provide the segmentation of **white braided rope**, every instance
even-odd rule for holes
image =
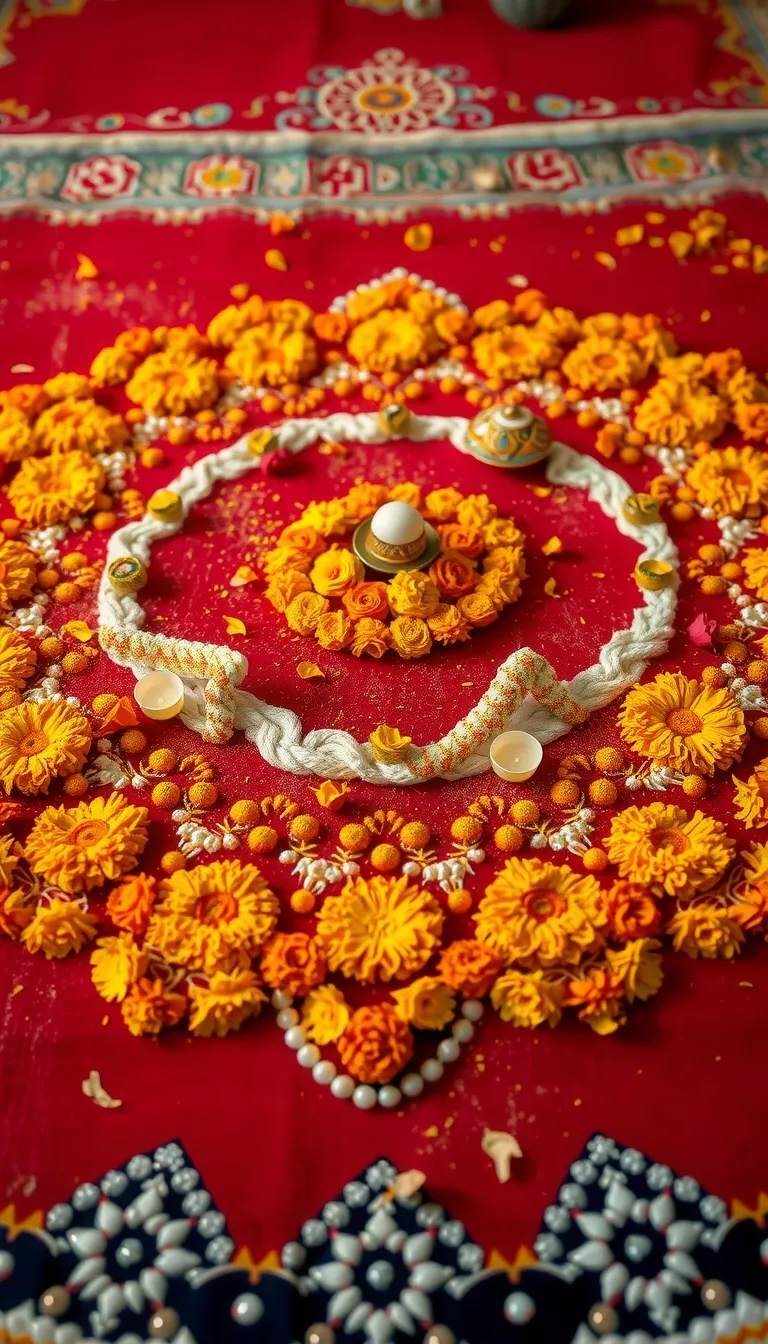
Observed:
[[[420,782],[404,762],[386,764],[376,760],[368,743],[360,743],[340,729],[318,729],[303,735],[300,719],[292,711],[262,702],[249,692],[235,689],[235,728],[241,730],[270,765],[299,775],[316,774],[332,779],[359,778],[375,784],[411,784]],[[630,628],[615,632],[600,653],[598,661],[567,684],[571,697],[590,712],[602,707],[639,679],[648,662],[664,652],[674,632],[676,584],[668,590],[643,591],[644,605],[636,610]],[[548,482],[584,491],[620,529],[643,547],[642,558],[664,560],[678,570],[678,553],[663,522],[639,528],[623,518],[622,507],[632,490],[620,476],[596,460],[556,442],[545,466]],[[106,572],[111,561],[131,555],[148,567],[153,542],[172,536],[184,523],[161,523],[148,514],[112,535],[99,591],[99,626],[139,631],[146,617],[135,595],[119,596],[112,589]],[[319,440],[382,443],[393,441],[380,430],[376,413],[353,415],[339,412],[328,417],[285,422],[273,431],[279,447],[298,453]],[[258,467],[260,461],[248,452],[247,437],[186,467],[168,487],[181,497],[185,514],[209,494],[218,481],[231,481]],[[463,417],[410,416],[407,439],[417,442],[449,440],[460,452],[466,452],[465,433],[469,421]],[[570,727],[534,701],[525,701],[504,726],[523,728],[545,744],[568,732]],[[206,729],[206,706],[203,688],[196,679],[187,678],[183,723],[200,734]],[[481,773],[489,768],[489,741],[441,778],[461,778]],[[233,681],[242,679],[242,656],[222,645],[207,646],[220,667],[232,663]],[[116,656],[110,649],[110,657],[140,676],[150,664]],[[199,650],[203,647],[178,640],[178,646]],[[508,665],[502,664],[492,686]]]

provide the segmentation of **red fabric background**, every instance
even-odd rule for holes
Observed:
[[[542,1207],[590,1131],[600,1129],[656,1155],[720,1193],[754,1199],[765,1177],[761,1146],[766,1088],[759,1056],[768,1025],[768,955],[762,946],[734,964],[700,964],[668,955],[665,989],[614,1038],[601,1040],[575,1022],[550,1033],[515,1033],[488,1017],[473,1052],[421,1101],[397,1115],[362,1114],[326,1094],[299,1070],[269,1015],[224,1042],[202,1042],[173,1032],[158,1043],[133,1039],[90,985],[86,957],[51,965],[1,944],[0,1200],[15,1198],[20,1213],[66,1195],[72,1182],[90,1177],[135,1151],[179,1135],[229,1215],[234,1236],[258,1256],[292,1235],[300,1221],[378,1153],[427,1171],[432,1192],[468,1223],[476,1238],[512,1257],[521,1240],[532,1240]],[[492,480],[495,497],[531,532],[532,572],[521,603],[466,651],[436,655],[423,666],[356,664],[341,656],[318,656],[330,675],[323,683],[300,683],[291,668],[315,646],[281,637],[279,621],[250,589],[222,601],[210,587],[231,577],[254,518],[290,516],[294,499],[341,492],[354,474],[380,468],[381,450],[356,450],[337,477],[323,474],[332,460],[309,453],[295,478],[259,486],[247,481],[202,505],[180,537],[156,550],[147,600],[151,612],[169,617],[157,628],[221,640],[223,611],[241,613],[256,637],[241,644],[251,659],[248,689],[299,710],[306,727],[337,722],[363,736],[381,719],[398,723],[423,742],[450,726],[516,642],[533,643],[567,676],[592,661],[616,620],[625,621],[637,600],[629,574],[636,552],[595,509],[536,500],[515,476]],[[9,261],[0,327],[0,378],[7,384],[12,364],[29,363],[39,378],[63,368],[86,368],[94,352],[124,326],[175,319],[204,322],[227,301],[229,285],[245,280],[266,296],[304,295],[318,307],[353,285],[396,264],[413,265],[399,225],[370,229],[330,220],[313,222],[309,237],[284,239],[291,270],[283,276],[267,270],[261,260],[270,235],[241,220],[220,218],[191,229],[160,228],[126,219],[59,232],[37,221],[9,220],[0,233],[0,258]],[[681,343],[705,350],[739,342],[748,363],[763,368],[766,276],[712,276],[706,258],[681,266],[665,251],[633,250],[609,273],[592,258],[641,213],[630,207],[590,223],[552,213],[523,213],[500,225],[436,219],[432,251],[416,259],[422,273],[461,292],[469,306],[510,292],[504,277],[521,272],[558,302],[584,313],[610,309],[659,312],[672,321]],[[353,785],[355,804],[393,807],[427,818],[439,833],[490,780],[386,791]],[[237,741],[211,755],[220,768],[225,801],[283,791],[311,804],[305,782],[267,768],[250,745]],[[404,445],[383,456],[400,475],[482,488],[490,473],[450,450]],[[544,801],[561,755],[615,740],[611,707],[548,750],[533,790],[492,786],[509,797],[530,794]],[[479,1145],[483,1126],[515,1129],[527,1155],[516,1181],[501,1190]],[[753,199],[723,203],[736,234],[759,239],[766,226],[765,208]],[[83,699],[108,685],[130,691],[132,679],[100,659],[96,672],[76,681]],[[123,1108],[100,1111],[80,1095],[80,1082],[94,1067]],[[708,660],[679,633],[662,665],[693,673]],[[164,468],[139,475],[147,492],[174,476],[191,451],[176,448]],[[564,559],[545,563],[537,548],[554,531],[568,544]],[[98,281],[75,282],[76,253],[90,254],[101,270]],[[172,842],[158,812],[147,864]],[[568,594],[561,602],[543,598],[543,582],[551,571]],[[557,427],[566,441],[588,448],[589,437],[568,420]],[[732,786],[726,780],[709,808],[728,819]],[[176,725],[161,740],[191,750],[198,740]],[[682,632],[701,604],[688,588],[678,626]],[[713,528],[678,529],[689,547],[711,537]],[[285,897],[292,888],[274,859],[264,864]],[[207,521],[216,529],[215,550],[203,551]],[[90,598],[63,617],[94,614]],[[507,240],[500,255],[487,247],[502,231]],[[710,601],[711,614],[731,614],[727,603]],[[443,412],[452,404],[441,398],[424,405]],[[84,542],[99,554],[103,537]]]
[[[129,129],[160,108],[191,112],[205,104],[226,103],[235,113],[228,126],[249,131],[271,127],[281,107],[274,94],[306,84],[306,73],[314,66],[354,67],[383,47],[397,47],[424,66],[462,65],[471,84],[498,91],[490,103],[496,123],[539,120],[533,99],[553,93],[573,100],[610,99],[621,115],[650,110],[677,112],[713,100],[711,81],[745,81],[759,87],[766,75],[750,69],[743,56],[715,44],[732,25],[714,2],[703,15],[700,5],[655,5],[643,0],[575,0],[573,24],[544,34],[510,29],[491,10],[487,0],[445,0],[441,20],[416,22],[401,13],[384,15],[337,0],[290,0],[280,5],[228,0],[224,23],[220,7],[175,0],[89,0],[80,16],[52,16],[14,30],[8,45],[16,60],[0,72],[0,95],[29,105],[33,117],[45,109],[51,114],[46,129],[93,130],[93,118],[121,112]],[[263,116],[246,116],[256,98],[265,98]],[[660,108],[637,108],[637,99],[659,100]],[[579,114],[590,115],[594,108],[588,105]]]

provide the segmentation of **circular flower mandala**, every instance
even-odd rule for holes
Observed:
[[[273,932],[279,911],[277,900],[257,866],[228,860],[177,872],[160,885],[147,932],[148,941],[170,962],[211,973],[218,971],[229,972],[247,966]]]

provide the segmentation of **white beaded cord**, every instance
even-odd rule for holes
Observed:
[[[197,662],[207,655],[220,666],[231,667],[236,729],[242,731],[269,764],[298,775],[316,774],[333,779],[358,778],[374,784],[403,785],[423,782],[405,762],[383,763],[375,759],[369,743],[360,743],[340,729],[317,729],[303,735],[300,719],[290,710],[263,702],[249,692],[233,689],[244,676],[245,657],[224,645],[205,645],[174,638],[173,644],[194,653]],[[99,591],[99,625],[106,633],[139,631],[146,617],[136,595],[116,595],[109,582],[108,567],[115,560],[131,555],[148,567],[152,544],[179,531],[190,508],[208,496],[218,481],[232,481],[259,467],[259,459],[248,452],[247,437],[188,466],[166,487],[181,496],[184,517],[176,523],[158,521],[148,514],[111,535]],[[638,681],[649,661],[664,653],[673,634],[677,599],[677,572],[673,586],[657,591],[642,590],[644,604],[636,610],[630,627],[615,632],[602,649],[597,662],[564,685],[574,700],[591,714]],[[621,509],[632,491],[626,482],[602,463],[556,442],[544,467],[549,483],[582,490],[615,522],[620,532],[641,544],[641,559],[662,560],[679,569],[678,552],[663,521],[641,527],[626,520]],[[353,415],[341,412],[324,418],[286,421],[272,430],[279,447],[298,454],[317,441],[347,441],[375,444],[392,443],[392,436],[381,431],[376,413]],[[459,416],[420,416],[411,414],[406,437],[415,443],[447,440],[462,453],[468,452],[464,436],[470,420]],[[570,727],[537,702],[528,700],[509,716],[502,731],[521,727],[546,744],[570,731]],[[199,678],[187,677],[183,723],[202,734],[207,724],[205,695]],[[490,739],[451,770],[435,772],[439,778],[459,779],[489,770]],[[121,655],[109,647],[109,657],[138,676],[151,669],[152,663]],[[514,653],[498,670],[490,688],[502,683]]]

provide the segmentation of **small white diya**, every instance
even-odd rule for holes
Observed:
[[[510,731],[499,735],[492,741],[490,749],[490,762],[495,773],[501,778],[510,782],[523,782],[532,777],[543,759],[543,749],[539,740],[527,733],[520,731]]]
[[[175,717],[182,711],[184,703],[184,685],[180,677],[172,672],[164,670],[149,672],[137,681],[134,691],[134,697],[142,712],[149,718],[156,720],[165,720]]]

